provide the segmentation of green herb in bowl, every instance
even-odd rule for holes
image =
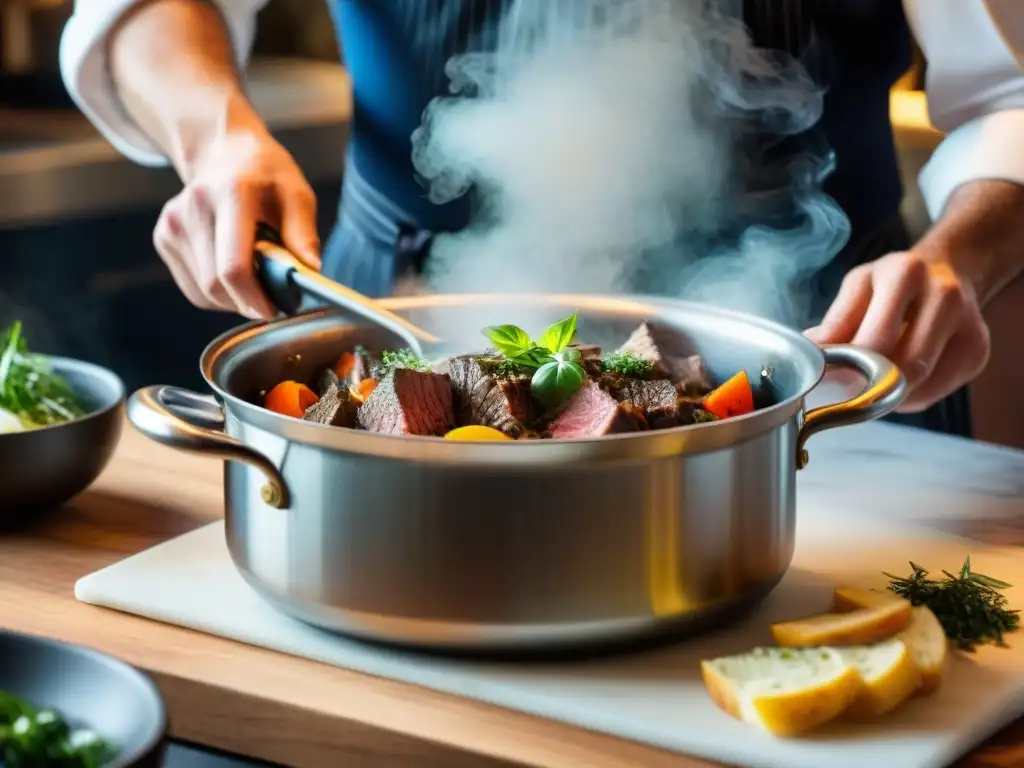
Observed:
[[[0,332],[0,433],[11,432],[63,423],[85,415],[86,410],[79,398],[64,378],[52,371],[45,358],[30,351],[19,321]]]
[[[117,756],[117,749],[89,728],[73,727],[57,712],[51,709],[37,707],[11,694],[0,691],[0,765],[11,768],[101,768]]]

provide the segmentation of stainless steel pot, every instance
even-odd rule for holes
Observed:
[[[743,417],[711,424],[587,440],[474,443],[390,436],[321,426],[274,414],[256,405],[259,393],[285,378],[312,378],[352,344],[397,344],[384,330],[351,325],[332,311],[319,311],[265,324],[249,324],[218,338],[204,352],[200,366],[214,397],[161,386],[142,389],[129,400],[128,417],[139,430],[161,443],[226,459],[226,536],[233,562],[252,588],[281,610],[311,624],[369,639],[447,650],[515,650],[568,648],[707,628],[715,619],[751,607],[776,585],[789,566],[794,546],[796,470],[806,462],[805,440],[820,430],[880,418],[903,399],[906,382],[894,364],[871,352],[843,345],[820,349],[800,334],[757,318],[682,301],[582,296],[410,296],[387,301],[388,307],[467,351],[485,344],[477,328],[508,321],[530,328],[580,310],[580,338],[610,347],[620,342],[643,318],[657,318],[685,333],[720,378],[744,368],[753,379],[768,365],[778,403]],[[869,379],[865,392],[847,402],[803,412],[804,396],[818,383],[828,365],[852,366]]]

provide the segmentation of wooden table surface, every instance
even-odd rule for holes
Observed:
[[[0,618],[5,628],[81,643],[110,653],[151,673],[166,698],[174,737],[293,766],[399,767],[496,766],[519,765],[583,768],[658,766],[708,768],[711,764],[556,723],[387,680],[380,679],[79,603],[73,598],[73,583],[80,577],[155,544],[215,520],[222,512],[221,463],[180,453],[152,444],[128,426],[112,464],[89,492],[21,532],[0,535]],[[964,768],[1024,766],[1024,719],[1011,726],[958,765]]]

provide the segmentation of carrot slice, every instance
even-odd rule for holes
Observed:
[[[338,377],[343,381],[347,380],[355,365],[355,355],[351,352],[344,352],[335,365],[333,370]]]
[[[356,387],[350,387],[350,391],[354,400],[360,403],[365,402],[376,388],[379,382],[375,379],[371,378],[365,378],[359,382]]]
[[[705,410],[722,419],[739,416],[753,412],[754,408],[752,387],[745,371],[740,371],[704,398],[703,405]]]
[[[306,385],[290,380],[286,380],[278,384],[266,394],[264,401],[264,407],[277,413],[302,419],[304,411],[319,400],[318,396]]]

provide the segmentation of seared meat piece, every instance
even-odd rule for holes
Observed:
[[[563,411],[550,426],[551,437],[557,439],[570,438],[584,438],[617,433],[638,431],[646,427],[642,417],[630,404],[618,402],[595,382],[588,379],[580,389],[572,397]]]
[[[349,376],[349,384],[356,387],[360,381],[369,378],[377,378],[378,368],[381,362],[378,354],[370,352],[361,346],[357,346],[353,351],[354,359],[354,364]]]
[[[710,393],[714,388],[703,359],[700,355],[692,355],[675,362],[672,378],[680,395],[701,396]]]
[[[597,345],[584,345],[576,344],[571,346],[579,351],[581,356],[581,360],[584,370],[590,375],[596,377],[600,375],[602,370],[601,361],[601,348]]]
[[[351,428],[355,426],[357,406],[352,399],[348,388],[331,383],[324,392],[319,401],[307,409],[303,416],[303,420],[325,425]]]
[[[642,413],[651,428],[660,429],[680,425],[680,414],[676,389],[670,380],[666,379],[643,380],[609,372],[602,375],[598,381],[616,400],[629,404]]]
[[[336,372],[329,368],[324,370],[317,382],[317,392],[321,397],[327,393],[331,386],[347,387],[347,384],[343,384]]]
[[[711,390],[712,386],[702,358],[686,347],[683,337],[680,332],[645,320],[617,351],[623,354],[634,354],[647,360],[653,364],[657,375],[669,378],[676,386],[680,393],[704,393]]]
[[[357,412],[358,424],[369,431],[391,434],[410,435],[441,436],[456,426],[453,411],[451,384],[448,375],[420,372],[412,369],[398,368],[384,377]]]
[[[531,417],[532,403],[530,395],[530,380],[525,376],[505,378],[495,375],[502,359],[476,356],[460,356],[448,359],[448,368],[457,420],[460,425],[484,425],[497,429],[514,438],[520,437],[526,430],[525,425]]]

